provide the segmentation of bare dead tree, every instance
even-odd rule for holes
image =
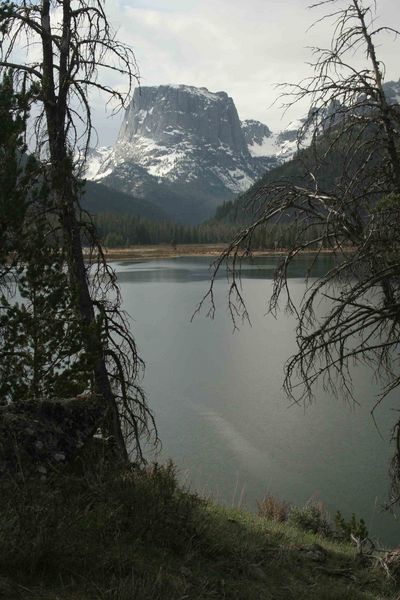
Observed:
[[[0,69],[13,72],[15,85],[36,90],[34,102],[37,151],[47,165],[47,175],[53,198],[52,210],[57,219],[63,242],[69,276],[85,340],[85,349],[93,358],[93,373],[94,391],[102,397],[108,408],[108,423],[105,428],[113,436],[120,458],[128,459],[127,439],[123,431],[124,427],[134,436],[131,445],[136,452],[136,458],[142,459],[140,436],[155,431],[154,422],[143,393],[137,382],[142,365],[124,313],[121,309],[121,301],[115,275],[105,260],[94,226],[78,205],[82,187],[77,177],[82,170],[93,130],[91,109],[88,94],[93,89],[106,95],[115,108],[126,106],[133,83],[139,78],[133,51],[116,38],[105,13],[103,0],[24,0],[20,2],[0,2]],[[123,75],[128,90],[124,93],[105,83],[107,73]],[[82,237],[90,246],[90,261],[85,261],[82,248]],[[28,51],[26,62],[18,61],[18,52],[25,45]],[[80,161],[75,160],[78,144],[83,145]],[[38,57],[30,60],[29,55]]]
[[[290,219],[296,221],[296,237],[276,269],[272,296],[269,300],[269,310],[274,314],[283,296],[287,308],[297,316],[297,353],[286,363],[284,389],[297,402],[313,399],[315,382],[320,381],[331,392],[356,400],[357,391],[353,389],[350,366],[357,362],[371,366],[383,386],[377,404],[390,392],[400,385],[399,343],[400,331],[400,106],[386,97],[383,86],[385,69],[376,52],[378,40],[387,33],[396,38],[399,32],[392,27],[376,26],[375,3],[364,0],[325,0],[314,3],[313,7],[325,6],[329,13],[322,18],[331,20],[333,31],[330,47],[313,49],[313,75],[298,84],[290,85],[284,96],[284,107],[288,108],[298,101],[309,100],[310,112],[299,132],[299,142],[309,141],[310,148],[298,152],[299,176],[294,180],[268,180],[268,175],[250,190],[248,204],[255,214],[253,222],[240,232],[215,263],[211,285],[199,308],[209,302],[209,314],[214,315],[214,283],[217,272],[224,267],[230,280],[229,305],[233,320],[248,317],[240,286],[240,260],[251,255],[253,234],[261,227]],[[311,248],[318,254],[327,247],[336,255],[333,265],[326,274],[316,279],[309,279],[300,307],[293,304],[288,283],[288,268],[299,253]],[[392,484],[391,498],[393,503],[400,501],[400,419],[394,429],[396,448],[391,470]],[[323,318],[316,315],[315,307],[322,298],[328,299],[329,309]],[[364,68],[354,67],[354,58],[364,57]]]

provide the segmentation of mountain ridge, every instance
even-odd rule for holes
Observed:
[[[277,138],[264,123],[254,120],[240,121],[233,99],[225,92],[211,92],[206,88],[173,84],[161,86],[150,86],[136,89],[132,101],[125,114],[116,143],[112,148],[100,148],[91,152],[86,178],[126,193],[149,200],[164,210],[169,217],[182,222],[195,223],[211,217],[217,206],[248,189],[262,174],[290,157],[292,151],[277,145]]]
[[[308,144],[303,142],[302,148],[289,160],[266,172],[244,193],[235,198],[232,202],[220,206],[215,215],[214,221],[230,223],[234,222],[246,226],[254,220],[254,213],[263,206],[263,191],[273,184],[281,182],[286,184],[290,183],[303,186],[314,185],[314,179],[310,178],[310,172],[325,192],[335,189],[337,182],[344,171],[350,169],[346,163],[347,147],[337,143],[332,147],[329,138],[329,126],[326,130],[322,130],[317,142],[320,146],[320,155],[325,157],[323,161],[316,161],[315,152]],[[390,105],[400,105],[400,79],[396,81],[388,81],[383,84],[385,95]],[[335,105],[339,112],[332,111],[333,120],[329,119],[332,107],[327,108],[328,125],[341,126],[341,120],[340,105]],[[353,160],[351,166],[355,176],[358,166],[357,161]],[[287,215],[282,221],[290,221],[292,217]],[[286,132],[289,143],[291,143],[290,132]],[[362,135],[367,135],[366,130]],[[374,135],[373,131],[368,135]],[[325,145],[325,150],[321,150]],[[252,207],[251,211],[248,207]]]
[[[168,218],[182,223],[195,224],[212,217],[218,207],[245,193],[268,173],[290,162],[298,152],[298,132],[307,119],[299,119],[278,133],[273,133],[267,125],[254,119],[240,120],[233,99],[225,92],[211,92],[206,88],[171,84],[137,88],[127,110],[114,146],[91,151],[86,175],[87,179],[151,203],[161,209]],[[400,103],[400,81],[389,81],[384,84],[386,94],[390,102]],[[310,140],[304,138],[301,146],[306,148]]]
[[[82,208],[91,214],[106,213],[111,212],[115,214],[126,215],[133,215],[147,219],[154,222],[160,222],[169,220],[166,213],[159,207],[149,201],[142,198],[139,199],[129,194],[108,187],[99,182],[87,180],[83,189],[83,194],[81,200],[81,204]]]

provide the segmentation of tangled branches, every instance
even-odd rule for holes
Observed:
[[[400,105],[386,97],[383,85],[384,67],[377,57],[375,47],[378,38],[386,33],[397,34],[395,28],[375,27],[374,4],[355,0],[347,1],[329,0],[313,6],[333,6],[332,12],[325,17],[333,20],[333,34],[330,48],[314,48],[314,75],[299,84],[290,86],[285,98],[286,108],[299,100],[309,99],[311,109],[299,132],[299,142],[303,147],[295,158],[295,175],[288,179],[278,176],[283,170],[268,174],[249,191],[245,207],[252,209],[255,216],[252,224],[242,230],[216,261],[210,287],[200,306],[209,300],[211,317],[214,312],[214,282],[218,271],[225,266],[230,281],[229,306],[234,321],[248,316],[240,288],[240,260],[251,255],[253,235],[262,226],[288,222],[295,223],[295,238],[276,269],[272,294],[269,300],[269,309],[273,314],[284,296],[286,308],[297,317],[297,353],[286,363],[284,388],[296,402],[312,399],[315,382],[320,381],[331,392],[357,400],[352,384],[351,366],[361,362],[372,368],[383,386],[377,404],[390,392],[400,386],[400,368],[398,351],[400,339]],[[305,250],[314,250],[316,260],[322,251],[330,250],[334,259],[328,272],[316,279],[308,277],[306,290],[299,307],[292,300],[288,283],[288,268],[298,255]],[[398,422],[395,427],[397,443],[392,472],[392,501],[400,500]],[[366,60],[365,68],[355,68],[351,62],[356,52],[361,52]],[[314,308],[324,301],[324,315],[318,317]],[[310,147],[304,149],[305,140]]]
[[[96,230],[90,215],[81,209],[80,223],[83,231],[83,236],[87,244],[87,276],[90,283],[92,300],[95,308],[97,325],[102,342],[107,369],[113,392],[116,401],[124,435],[129,453],[139,463],[144,461],[142,446],[142,440],[152,440],[158,444],[157,430],[153,415],[148,407],[144,391],[138,382],[144,371],[144,364],[139,355],[129,322],[129,315],[123,310],[121,294],[114,269],[108,264],[103,252],[103,248],[98,240]]]
[[[108,419],[103,428],[114,440],[117,453],[122,460],[127,460],[130,449],[134,451],[138,460],[142,460],[141,435],[155,432],[154,422],[143,393],[137,381],[141,364],[121,303],[114,273],[107,264],[92,223],[82,213],[79,202],[82,191],[79,178],[84,169],[87,151],[93,131],[92,116],[88,93],[93,89],[104,94],[115,110],[123,108],[138,77],[137,68],[132,50],[117,39],[108,21],[103,0],[43,0],[39,2],[26,1],[0,3],[0,71],[12,73],[16,92],[30,89],[30,101],[35,117],[34,134],[37,154],[44,165],[43,178],[49,184],[49,216],[47,223],[62,249],[68,280],[68,288],[74,305],[82,341],[81,350],[85,355],[93,391],[102,398],[107,408]],[[126,92],[104,82],[104,73],[124,77]],[[23,43],[28,49],[26,62],[20,62],[19,50]],[[82,247],[83,239],[89,246],[89,262],[85,260]],[[132,440],[128,442],[127,431]]]

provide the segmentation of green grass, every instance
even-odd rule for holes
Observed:
[[[396,599],[395,584],[371,565],[360,566],[350,545],[336,543],[287,525],[273,522],[246,512],[225,508],[203,501],[178,488],[172,467],[155,467],[145,471],[136,469],[62,475],[49,482],[9,482],[1,484],[0,515],[0,598],[32,600],[167,600],[205,599],[270,600]],[[299,549],[315,542],[327,550],[326,560],[317,563]]]

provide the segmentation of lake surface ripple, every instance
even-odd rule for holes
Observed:
[[[338,509],[348,516],[353,512],[365,519],[370,532],[386,544],[399,544],[399,524],[392,516],[381,511],[382,504],[387,500],[390,433],[396,418],[394,397],[388,399],[376,413],[377,429],[370,414],[378,390],[369,371],[361,367],[354,370],[353,379],[359,405],[350,405],[318,388],[313,406],[291,406],[282,389],[284,363],[295,349],[294,318],[282,311],[276,319],[265,313],[277,258],[260,258],[244,266],[242,273],[244,294],[253,325],[244,325],[234,333],[226,305],[228,286],[223,276],[216,281],[217,311],[214,321],[200,315],[191,322],[192,314],[208,287],[210,259],[202,257],[115,263],[125,308],[131,316],[134,334],[146,366],[143,384],[155,416],[163,446],[159,461],[171,457],[178,467],[181,479],[197,491],[227,504],[242,505],[254,510],[267,492],[300,506],[311,498],[322,500],[333,514]],[[290,274],[290,289],[294,299],[299,301],[305,289],[305,273],[313,258],[306,256],[299,259]],[[328,270],[331,258],[326,256],[319,259],[312,275],[317,276]]]

